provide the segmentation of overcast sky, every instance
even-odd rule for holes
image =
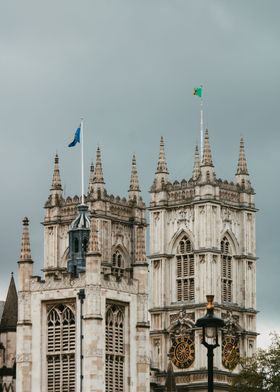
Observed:
[[[279,168],[280,164],[279,137],[280,4],[279,0],[87,0],[32,1],[10,0],[0,2],[0,160],[1,195],[0,298],[5,297],[11,271],[16,272],[20,249],[22,217],[28,216],[31,224],[30,231],[35,273],[40,273],[43,257],[43,206],[49,194],[55,152],[59,154],[63,187],[67,195],[80,194],[79,175],[80,171],[79,150],[67,148],[81,117],[84,116],[86,179],[98,143],[101,148],[106,186],[109,193],[126,196],[128,188],[132,153],[136,154],[142,193],[147,203],[157,161],[160,135],[164,136],[171,180],[191,177],[195,143],[199,141],[199,100],[192,96],[192,89],[201,83],[205,84],[205,124],[208,128],[217,177],[233,180],[236,169],[240,135],[244,137],[247,160],[252,183],[256,191],[256,205],[260,210],[257,215],[257,286],[258,330],[263,333],[272,329],[277,329],[280,322],[279,289],[280,264],[278,247],[279,237]]]

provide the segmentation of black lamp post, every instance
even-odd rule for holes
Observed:
[[[207,307],[207,312],[205,316],[197,320],[195,324],[196,327],[202,327],[203,336],[202,339],[202,344],[207,348],[208,366],[208,392],[214,392],[213,385],[213,360],[214,354],[213,352],[215,348],[219,346],[218,339],[218,329],[222,328],[225,324],[223,320],[219,318],[214,316],[214,306],[213,302],[214,298],[214,295],[207,295],[206,297],[208,302]]]

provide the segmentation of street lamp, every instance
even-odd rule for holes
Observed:
[[[213,392],[213,360],[214,354],[213,352],[215,348],[219,346],[218,339],[218,329],[222,328],[225,324],[223,320],[219,318],[214,316],[214,306],[213,302],[214,298],[214,295],[207,295],[207,312],[205,316],[197,320],[195,324],[196,327],[202,327],[202,344],[207,348],[208,366],[208,392]]]

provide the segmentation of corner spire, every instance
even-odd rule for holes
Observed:
[[[165,155],[164,142],[163,136],[161,136],[160,143],[160,149],[158,162],[156,174],[163,173],[168,175],[169,174],[167,166],[167,163]]]
[[[251,188],[251,182],[250,184],[249,174],[247,166],[247,163],[245,155],[244,142],[243,138],[241,136],[240,143],[239,156],[236,174],[235,177],[237,185],[238,184],[243,188],[247,188],[245,189]]]
[[[160,144],[160,148],[158,161],[157,168],[155,175],[154,183],[152,188],[157,190],[162,189],[162,186],[168,182],[168,173],[169,175],[166,158],[165,156],[164,141],[163,137],[161,135]]]
[[[136,159],[135,155],[133,155],[131,169],[131,174],[129,190],[128,192],[130,201],[131,200],[135,199],[137,200],[139,196],[140,191],[138,175],[136,163]]]
[[[99,145],[97,148],[96,157],[96,163],[94,173],[94,183],[105,184],[103,176],[103,170],[102,168],[101,153]]]
[[[19,262],[20,263],[26,262],[33,263],[33,261],[31,255],[30,243],[29,234],[29,221],[27,217],[25,217],[22,222],[23,224],[22,240],[21,245],[20,259]]]
[[[209,139],[208,129],[206,128],[204,136],[204,143],[203,154],[202,165],[205,166],[214,166],[213,164],[211,150]]]
[[[62,191],[61,181],[59,167],[59,159],[58,154],[55,155],[54,164],[54,169],[52,181],[51,188],[50,190],[53,191]]]
[[[198,145],[196,145],[195,150],[194,163],[192,177],[192,178],[195,182],[199,177],[201,173],[200,166],[200,158],[199,149]]]
[[[247,163],[245,155],[244,142],[243,138],[241,137],[240,141],[240,145],[239,156],[238,162],[236,175],[249,175],[247,167]]]

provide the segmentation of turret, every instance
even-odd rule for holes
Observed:
[[[198,145],[196,145],[195,150],[194,163],[192,176],[192,180],[195,181],[199,178],[201,173],[200,164],[200,157]]]
[[[92,176],[92,178],[91,189],[94,197],[99,199],[103,195],[105,188],[105,184],[103,174],[101,156],[101,152],[99,146],[98,146],[96,154],[96,162],[94,172]]]
[[[136,202],[139,200],[140,194],[139,182],[137,170],[136,161],[135,155],[134,154],[132,159],[131,174],[130,184],[129,188],[128,195],[129,200],[135,200]]]
[[[156,188],[157,189],[161,189],[163,185],[167,183],[168,181],[168,175],[169,175],[166,158],[165,155],[164,144],[164,140],[162,136],[161,135],[160,144],[160,149],[159,156],[156,173],[155,174],[154,184]]]
[[[19,291],[29,291],[30,287],[30,279],[33,274],[33,261],[31,255],[29,235],[29,221],[26,216],[23,220],[23,229],[21,247],[20,259],[18,263],[19,269]]]
[[[250,188],[251,186],[249,178],[249,173],[247,167],[247,163],[245,155],[244,142],[242,137],[241,136],[240,143],[239,157],[238,162],[237,169],[235,177],[236,179],[236,183],[240,185],[243,188]]]
[[[88,207],[82,204],[78,206],[79,215],[77,217],[72,223],[69,232],[69,257],[67,265],[68,272],[76,275],[81,272],[85,272],[85,258],[88,246],[90,226],[90,222],[87,215]]]
[[[215,179],[214,165],[213,164],[211,150],[209,139],[208,129],[205,130],[204,138],[203,153],[203,157],[201,165],[201,182],[213,182]]]
[[[59,167],[59,159],[58,154],[55,155],[54,164],[54,168],[52,182],[50,190],[51,194],[50,193],[51,199],[51,204],[53,205],[57,205],[59,204],[59,200],[62,196],[62,190],[60,174]]]

